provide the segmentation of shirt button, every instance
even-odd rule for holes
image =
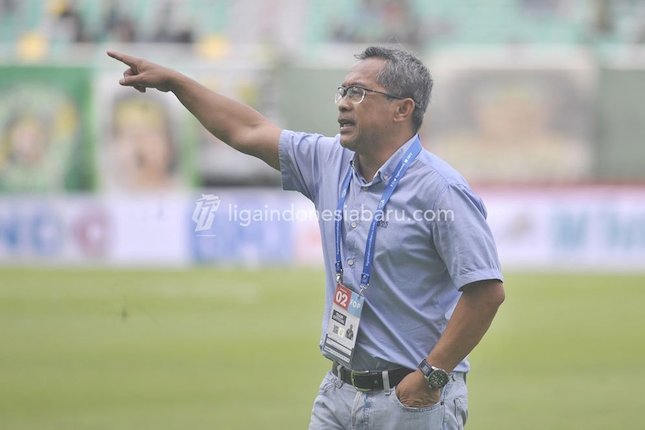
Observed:
[[[347,262],[349,266],[353,266],[354,264],[354,260],[350,258],[350,259],[347,260]]]
[[[354,228],[358,227],[357,226],[357,225],[356,221],[352,221],[351,223],[351,227]]]

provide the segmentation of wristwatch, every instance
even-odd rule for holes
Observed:
[[[449,376],[447,372],[441,368],[435,367],[429,364],[424,358],[418,366],[418,369],[422,372],[426,379],[430,388],[436,389],[443,388],[449,381]]]

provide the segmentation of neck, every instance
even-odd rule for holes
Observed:
[[[377,150],[374,148],[370,148],[371,150],[365,153],[357,153],[358,169],[359,171],[366,181],[371,182],[378,171],[395,152],[408,141],[413,136],[410,136],[397,145],[391,145]]]
[[[366,181],[371,182],[376,174],[378,170],[387,160],[389,156],[382,159],[358,154],[357,157],[358,167],[357,165],[359,171]]]

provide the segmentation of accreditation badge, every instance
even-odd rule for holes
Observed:
[[[323,345],[323,351],[328,353],[337,358],[339,362],[347,367],[350,367],[350,363],[354,350],[356,342],[356,337],[360,321],[361,312],[363,307],[364,297],[361,295],[338,283],[334,293],[331,314],[328,322],[327,331]]]

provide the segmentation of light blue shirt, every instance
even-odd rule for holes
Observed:
[[[367,290],[352,365],[352,370],[381,370],[401,366],[414,369],[433,348],[442,334],[465,285],[477,281],[494,279],[503,280],[494,241],[486,220],[486,208],[461,175],[448,164],[424,149],[411,164],[385,208],[385,217],[377,229],[371,281]],[[414,138],[403,145],[379,170],[371,182],[367,182],[353,166],[354,152],[340,146],[339,138],[283,130],[280,139],[279,154],[283,189],[299,191],[313,202],[318,213],[326,275],[326,296],[321,343],[326,332],[335,284],[335,254],[334,221],[342,181],[349,168],[354,169],[344,211],[342,243],[343,284],[355,291],[359,290],[366,240],[373,214],[383,193],[386,184],[402,155],[412,143]],[[470,366],[465,359],[455,370],[468,371]]]

